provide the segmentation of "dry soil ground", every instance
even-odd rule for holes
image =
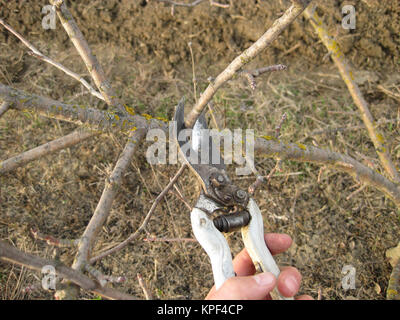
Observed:
[[[251,44],[288,7],[288,1],[232,1],[229,9],[210,7],[207,1],[194,8],[176,7],[172,16],[170,6],[156,1],[70,1],[71,10],[122,100],[145,113],[170,118],[178,100],[185,94],[189,106],[193,101],[192,66],[188,42],[192,43],[199,90],[206,88],[208,76],[215,76],[240,52]],[[284,161],[281,168],[255,196],[264,216],[266,231],[289,233],[295,241],[292,249],[278,257],[279,265],[295,265],[303,274],[302,293],[325,299],[384,299],[391,268],[385,257],[385,251],[399,243],[399,210],[382,193],[371,187],[361,188],[349,175],[319,168],[312,164]],[[281,139],[288,142],[302,142],[350,155],[382,172],[379,162],[353,102],[324,48],[305,19],[301,16],[274,44],[250,65],[254,68],[276,63],[289,65],[288,71],[264,76],[258,80],[258,89],[253,93],[241,78],[231,82],[218,91],[214,101],[216,119],[220,127],[255,129],[257,134],[272,134],[283,113],[288,115],[281,131]],[[76,238],[81,235],[95,208],[106,178],[111,171],[125,143],[125,136],[103,135],[32,163],[0,178],[0,239],[8,241],[22,250],[51,258],[52,248],[32,239],[29,232],[31,227],[60,238]],[[356,78],[389,145],[393,161],[400,167],[399,102],[378,90],[378,84],[398,94],[400,58],[400,5],[398,1],[363,0],[319,2],[326,21],[356,70]],[[142,237],[123,250],[102,260],[95,266],[105,274],[124,275],[128,280],[119,288],[140,298],[144,296],[135,276],[140,272],[156,299],[202,299],[212,285],[212,274],[207,256],[196,242],[145,242]],[[137,229],[155,198],[178,169],[176,165],[150,166],[144,156],[148,144],[144,144],[132,161],[119,194],[95,248],[96,253],[120,242]],[[4,29],[0,29],[0,83],[64,101],[106,108],[103,103],[88,95],[80,85],[57,70],[28,55],[26,48]],[[48,1],[0,1],[0,16],[45,53],[89,79],[88,73],[58,21],[55,30],[43,30],[41,9]],[[71,132],[75,125],[10,110],[0,120],[0,161]],[[156,238],[192,238],[188,209],[176,195],[170,194],[155,212],[148,229]],[[38,281],[40,274],[16,266],[0,263],[0,299],[45,299],[53,297],[51,293],[40,291],[27,294],[21,289]],[[194,176],[187,170],[176,186],[192,205],[200,191]],[[345,4],[356,4],[357,28],[349,31],[340,28],[341,8]],[[356,268],[356,288],[346,291],[341,287],[342,269],[346,264]],[[275,160],[257,158],[256,167],[266,176],[275,167]],[[235,254],[242,248],[239,235],[232,235],[229,239]],[[71,264],[75,252],[66,248],[60,257],[63,262]],[[254,177],[236,177],[234,181],[244,188],[253,182]],[[90,293],[81,293],[83,299],[97,299]]]

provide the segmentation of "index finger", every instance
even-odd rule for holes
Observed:
[[[290,236],[286,234],[269,233],[264,235],[264,238],[269,249],[272,255],[275,255],[282,252],[286,251],[292,244],[292,240]],[[246,276],[255,274],[255,268],[253,263],[246,249],[243,249],[233,260],[234,269],[235,273],[239,276]]]

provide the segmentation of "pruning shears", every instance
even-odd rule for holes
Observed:
[[[252,197],[245,191],[234,185],[228,176],[226,170],[226,166],[218,148],[209,132],[204,113],[198,118],[192,130],[187,130],[184,120],[184,100],[182,99],[177,106],[174,117],[176,140],[180,152],[188,166],[196,175],[202,187],[201,193],[191,213],[191,222],[194,235],[210,258],[216,289],[218,290],[227,279],[235,276],[230,248],[223,233],[227,233],[240,230],[244,244],[258,272],[270,272],[278,278],[280,270],[265,243],[264,236],[263,220],[259,207]],[[276,292],[279,298],[286,299],[280,293]]]

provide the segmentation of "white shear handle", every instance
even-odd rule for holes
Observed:
[[[227,279],[235,276],[230,248],[224,236],[214,225],[213,221],[209,218],[205,212],[197,208],[194,208],[191,213],[191,220],[193,232],[196,238],[208,255],[211,261],[212,268],[216,289],[218,290]]]
[[[261,212],[258,206],[254,200],[250,197],[247,209],[252,217],[249,224],[241,229],[243,241],[246,248],[255,266],[258,271],[271,272],[277,279],[280,273],[280,270],[276,263],[265,242],[263,221]],[[279,299],[286,300],[293,300],[293,298],[286,298],[279,293],[276,286],[272,293]]]
[[[194,207],[191,213],[191,222],[194,235],[209,257],[211,262],[215,285],[217,290],[221,287],[226,280],[235,276],[230,248],[223,234],[215,227],[213,222],[204,211]],[[245,246],[256,268],[273,273],[277,279],[281,271],[277,265],[265,243],[264,237],[263,222],[261,213],[255,201],[250,197],[248,207],[251,218],[249,225],[242,228],[242,235]],[[292,298],[283,297],[275,288],[272,295],[279,299],[292,300]]]

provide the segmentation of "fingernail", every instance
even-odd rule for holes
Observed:
[[[285,279],[285,283],[287,290],[294,294],[297,292],[299,285],[298,280],[294,277],[290,276]]]
[[[254,278],[258,285],[261,286],[265,287],[266,286],[270,286],[274,284],[276,280],[274,275],[272,273],[266,272],[265,273],[261,273],[254,276]]]

